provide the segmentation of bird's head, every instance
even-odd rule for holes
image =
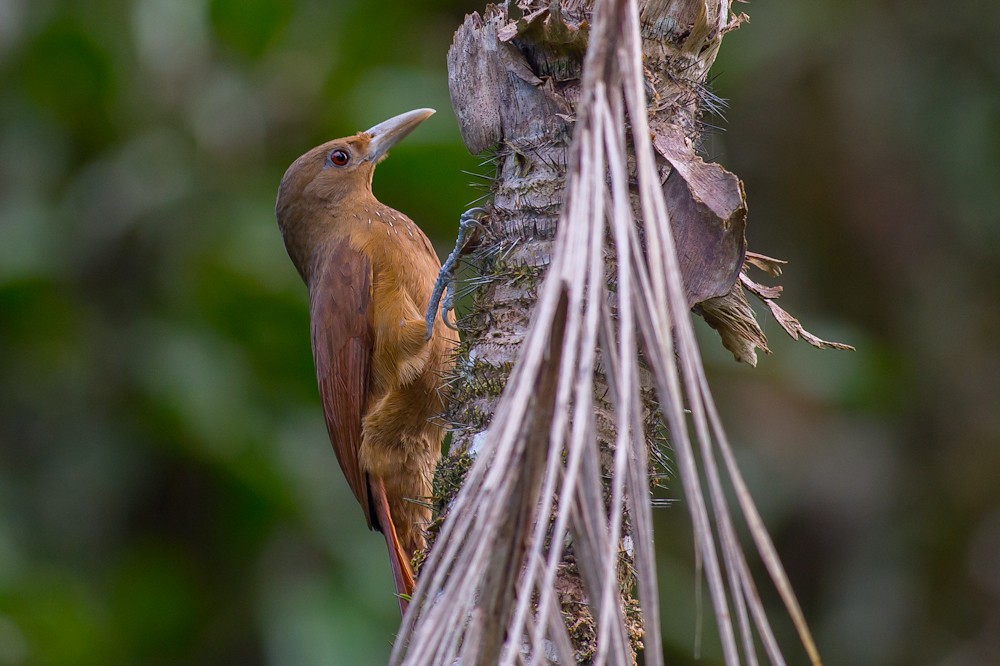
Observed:
[[[299,260],[299,245],[309,245],[314,224],[328,222],[330,214],[348,210],[352,206],[368,204],[372,196],[371,184],[375,165],[387,156],[389,149],[410,133],[420,123],[434,113],[434,109],[424,108],[400,114],[352,136],[332,140],[310,150],[294,161],[282,178],[276,204],[276,216],[289,253],[298,266]]]

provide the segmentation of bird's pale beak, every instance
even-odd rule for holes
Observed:
[[[368,157],[369,161],[376,163],[382,159],[392,147],[405,137],[423,121],[435,113],[435,109],[423,108],[401,114],[377,124],[365,132],[372,137]]]

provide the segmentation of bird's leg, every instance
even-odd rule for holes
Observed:
[[[454,330],[458,328],[449,321],[447,312],[454,310],[454,300],[456,288],[455,281],[455,273],[458,261],[463,253],[467,244],[475,231],[481,227],[481,220],[488,214],[485,209],[476,207],[468,210],[461,215],[458,235],[456,240],[455,247],[446,259],[441,268],[432,293],[425,318],[426,327],[425,340],[429,340],[432,334],[435,316],[439,303],[444,295],[443,303],[441,305],[441,318],[445,325]]]

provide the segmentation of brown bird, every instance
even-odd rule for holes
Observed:
[[[281,181],[275,213],[287,252],[309,290],[312,348],[328,434],[344,474],[365,515],[370,528],[384,533],[401,613],[415,586],[411,558],[425,543],[422,527],[431,519],[426,504],[444,432],[433,418],[444,410],[440,391],[443,374],[450,368],[457,335],[438,321],[426,340],[425,315],[441,264],[428,238],[407,216],[379,202],[372,193],[373,170],[389,149],[435,111],[420,108],[394,117],[352,137],[333,140],[306,152],[289,167]]]

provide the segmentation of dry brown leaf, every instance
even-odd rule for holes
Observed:
[[[746,248],[745,234],[746,212],[745,196],[742,184],[736,176],[715,163],[706,163],[696,152],[680,128],[662,125],[654,128],[654,147],[669,162],[672,170],[663,186],[686,295],[690,306],[712,298],[723,297],[732,289],[743,265]]]
[[[696,310],[710,326],[719,333],[723,346],[732,353],[737,362],[743,362],[755,368],[757,362],[756,350],[759,349],[765,353],[770,353],[766,337],[760,327],[739,283],[737,283],[729,293],[722,297],[710,299],[698,304]]]
[[[789,336],[796,340],[801,338],[813,346],[821,349],[856,350],[853,346],[841,343],[826,341],[806,331],[797,319],[775,303],[773,299],[765,298],[763,300],[776,320]]]
[[[751,251],[747,251],[746,256],[746,262],[767,273],[773,277],[779,277],[782,272],[782,265],[788,263],[783,260],[777,259]]]

